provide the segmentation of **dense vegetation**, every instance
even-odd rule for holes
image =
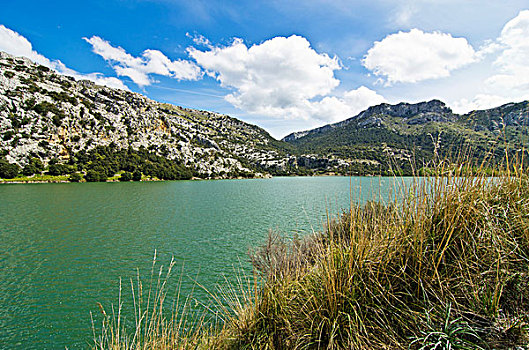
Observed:
[[[113,144],[106,146],[98,146],[87,152],[79,152],[69,159],[68,163],[61,163],[56,159],[52,159],[49,163],[46,174],[54,176],[69,175],[69,181],[78,182],[83,179],[81,172],[85,174],[83,180],[90,182],[105,181],[116,174],[121,173],[120,181],[139,181],[142,175],[153,179],[170,180],[190,179],[194,174],[193,170],[177,162],[166,159],[144,148],[137,150],[131,149],[119,149]],[[0,178],[12,179],[20,174],[31,176],[35,174],[41,174],[44,170],[44,166],[38,158],[30,157],[26,166],[22,170],[18,165],[8,163],[4,158],[0,159]]]
[[[529,176],[520,166],[505,168],[493,179],[479,169],[462,166],[453,168],[440,164],[430,178],[420,178],[407,190],[395,198],[377,198],[365,204],[354,204],[320,233],[291,241],[271,233],[267,244],[253,251],[251,258],[254,268],[254,278],[248,277],[248,283],[241,283],[238,290],[221,293],[218,297],[218,309],[225,321],[219,329],[211,330],[204,322],[191,332],[184,314],[166,318],[163,312],[165,298],[163,281],[154,282],[161,287],[151,310],[137,310],[135,331],[127,332],[114,317],[106,316],[103,321],[103,333],[95,338],[95,348],[181,349],[434,349],[525,349],[529,343]]]
[[[287,136],[286,141],[296,148],[298,153],[311,153],[353,160],[348,170],[350,174],[390,174],[397,171],[405,175],[413,174],[413,165],[419,168],[433,160],[446,158],[470,148],[473,152],[469,160],[479,165],[487,158],[489,162],[500,163],[507,152],[511,158],[522,147],[527,149],[529,145],[529,138],[526,126],[529,124],[529,102],[513,103],[488,110],[476,111],[463,115],[456,115],[440,101],[433,101],[416,104],[382,105],[372,107],[357,116],[331,126],[327,126],[309,131],[303,136],[295,138]]]

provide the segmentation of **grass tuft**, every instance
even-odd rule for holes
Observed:
[[[323,231],[300,239],[288,240],[271,232],[266,243],[250,253],[255,275],[240,278],[238,285],[213,297],[224,324],[214,331],[203,323],[191,328],[181,324],[181,317],[163,318],[161,305],[165,299],[164,284],[158,280],[152,296],[149,289],[147,305],[137,302],[136,329],[132,337],[121,332],[120,309],[116,320],[109,316],[102,335],[96,342],[97,349],[170,349],[187,347],[225,349],[505,349],[529,345],[529,178],[522,168],[510,164],[490,178],[490,167],[486,171],[466,165],[456,166],[440,163],[429,177],[418,177],[402,194],[361,204],[353,204],[335,220],[330,220]],[[142,295],[140,283],[135,296]]]

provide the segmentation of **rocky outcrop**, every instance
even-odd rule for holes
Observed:
[[[413,104],[407,103],[401,103],[394,105],[385,103],[371,107],[355,116],[340,122],[328,125],[310,130],[293,133],[288,135],[281,140],[291,142],[309,136],[326,133],[334,129],[341,128],[352,125],[362,128],[377,127],[382,127],[387,117],[393,117],[402,119],[401,123],[410,125],[425,124],[431,122],[453,122],[457,119],[457,115],[453,114],[452,110],[439,100],[430,100],[432,101]]]
[[[192,168],[206,176],[226,176],[243,172],[266,171],[270,159],[288,160],[292,156],[279,147],[270,146],[276,141],[267,132],[260,128],[222,114],[179,107],[150,100],[141,94],[99,86],[89,81],[76,81],[23,58],[19,58],[0,52],[0,153],[9,161],[24,167],[30,157],[40,158],[45,164],[55,157],[66,163],[72,155],[80,151],[87,151],[95,147],[113,144],[120,148],[147,149]]]

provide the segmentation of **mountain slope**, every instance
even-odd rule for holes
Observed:
[[[16,58],[0,52],[0,151],[9,162],[25,166],[31,157],[40,158],[46,165],[50,162],[71,162],[74,155],[100,147],[112,146],[117,149],[147,149],[167,159],[172,160],[192,169],[195,173],[204,177],[227,177],[227,174],[248,173],[270,169],[291,157],[289,151],[292,147],[288,144],[274,139],[261,128],[221,114],[184,108],[153,101],[140,94],[98,86],[88,81],[76,81],[23,58]]]
[[[356,170],[376,171],[377,166],[381,171],[387,170],[392,162],[407,172],[411,171],[412,157],[419,167],[433,159],[435,155],[444,156],[455,154],[466,147],[470,147],[475,161],[481,161],[491,149],[498,158],[503,156],[505,148],[510,150],[528,145],[527,130],[529,110],[529,102],[512,103],[493,109],[472,112],[465,115],[457,115],[441,101],[434,100],[415,104],[402,103],[395,105],[383,104],[371,107],[356,116],[340,122],[315,129],[288,135],[283,140],[295,146],[299,152],[310,152],[345,159],[356,165]]]
[[[492,149],[499,160],[507,149],[513,156],[521,146],[527,147],[527,131],[529,102],[511,103],[497,108],[457,115],[441,101],[435,100],[415,104],[403,103],[395,105],[383,104],[374,106],[351,118],[315,129],[291,134],[278,142],[261,128],[225,115],[180,107],[151,100],[141,94],[99,86],[89,81],[76,81],[30,61],[0,52],[0,176],[14,173],[13,163],[27,175],[47,169],[48,173],[97,172],[109,177],[118,172],[137,172],[164,179],[188,178],[194,176],[205,178],[229,178],[241,176],[251,176],[332,173],[337,174],[388,174],[395,170],[411,175],[414,167],[422,167],[438,156],[453,155],[465,147],[471,147],[474,161],[481,161]]]

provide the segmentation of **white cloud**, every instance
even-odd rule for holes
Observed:
[[[58,61],[53,61],[53,69],[54,69],[61,74],[73,77],[77,80],[89,80],[94,82],[99,85],[107,86],[107,87],[120,89],[125,90],[129,90],[128,88],[122,81],[115,77],[106,77],[101,73],[95,73],[83,74],[69,68],[65,66],[62,62]]]
[[[517,90],[520,92],[529,92],[529,10],[525,10],[520,12],[517,17],[508,22],[504,27],[497,41],[502,47],[502,51],[493,64],[498,68],[499,73],[492,76],[486,81],[490,86],[499,89]]]
[[[35,62],[46,66],[52,68],[52,63],[45,57],[33,50],[32,45],[26,38],[14,31],[10,29],[5,27],[4,25],[0,25],[0,50],[8,53],[15,56],[23,56],[28,58]]]
[[[320,101],[311,104],[312,118],[328,122],[336,122],[356,115],[368,108],[368,107],[386,102],[385,98],[374,91],[364,86],[359,87],[359,88],[345,92],[341,97],[333,96],[329,96],[324,98]]]
[[[362,62],[364,66],[378,76],[385,78],[388,85],[399,82],[410,83],[418,82],[423,80],[440,78],[449,76],[451,71],[476,61],[478,57],[465,38],[455,38],[448,34],[439,32],[427,33],[416,28],[408,32],[400,32],[386,36],[383,40],[375,42],[373,46],[368,51]]]
[[[235,39],[232,44],[226,47],[212,47],[206,51],[202,51],[195,48],[188,48],[189,55],[206,71],[208,75],[218,80],[223,87],[236,90],[224,98],[234,106],[247,112],[271,117],[289,119],[307,119],[312,118],[328,120],[332,117],[327,117],[328,105],[338,105],[326,99],[316,102],[312,100],[327,96],[340,83],[334,76],[334,71],[342,68],[336,57],[330,57],[326,54],[320,54],[311,48],[310,44],[306,38],[299,36],[293,35],[289,37],[275,37],[260,44],[247,47],[241,39]]]
[[[59,73],[64,75],[71,76],[79,80],[85,79],[93,81],[97,84],[120,89],[129,90],[119,79],[112,77],[106,77],[100,73],[83,74],[71,69],[67,67],[61,62],[57,60],[52,61],[37,52],[33,49],[32,45],[25,37],[14,31],[0,24],[0,51],[3,51],[15,56],[22,56],[28,58],[33,61],[53,69]]]
[[[357,89],[348,91],[344,95],[344,100],[350,107],[353,114],[357,114],[362,111],[371,106],[380,104],[386,102],[385,98],[378,94],[374,91],[364,86],[362,86]]]
[[[418,10],[415,2],[401,2],[398,6],[392,18],[392,22],[399,26],[406,26],[410,25],[411,20],[413,16],[417,14]]]
[[[189,39],[190,37],[196,45],[203,46],[210,48],[212,47],[211,41],[202,35],[198,34],[191,35],[190,33],[186,33],[186,35]]]
[[[510,102],[515,102],[529,99],[529,10],[525,10],[520,12],[517,16],[505,24],[499,37],[494,41],[489,41],[480,49],[479,53],[484,56],[489,55],[496,55],[493,64],[489,67],[490,73],[488,77],[482,82],[476,82],[480,87],[481,92],[477,94],[472,98],[462,99],[454,103],[454,110],[461,112],[467,112],[471,110],[491,108]]]
[[[457,101],[452,104],[452,108],[455,113],[460,113],[462,114],[470,112],[468,111],[487,109],[497,107],[501,105],[506,104],[512,102],[518,102],[509,97],[500,96],[496,95],[484,94],[478,94],[471,99],[464,98]]]
[[[126,52],[123,48],[113,46],[107,41],[97,36],[93,36],[90,38],[82,38],[92,45],[93,52],[99,55],[111,64],[116,72],[120,76],[126,76],[133,80],[133,82],[142,87],[154,83],[149,74],[155,74],[170,77],[179,80],[196,80],[202,77],[200,68],[190,61],[182,60],[178,60],[172,61],[161,52],[157,50],[145,50],[140,57],[135,57]]]

